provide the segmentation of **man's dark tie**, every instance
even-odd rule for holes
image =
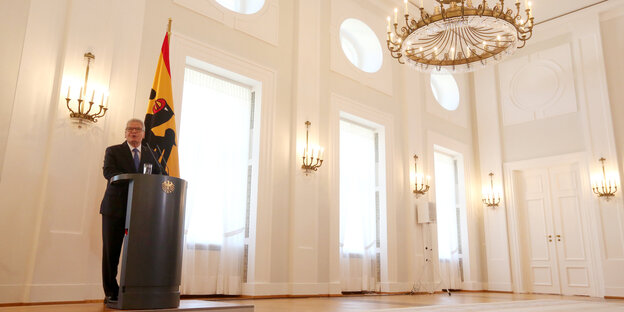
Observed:
[[[139,151],[138,148],[135,148],[131,151],[133,151],[133,159],[136,171],[138,172],[139,168],[140,159],[139,155]]]

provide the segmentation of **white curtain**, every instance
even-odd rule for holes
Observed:
[[[188,181],[185,226],[185,239],[183,257],[183,269],[181,290],[182,294],[241,294],[242,281],[248,170],[249,157],[251,94],[250,89],[187,67],[185,74],[179,145],[179,153],[181,177]]]
[[[376,291],[378,286],[377,277],[376,237],[376,202],[375,198],[376,184],[375,149],[375,131],[346,121],[340,120],[340,246],[341,282],[342,291]]]
[[[457,212],[458,202],[456,178],[456,168],[454,158],[448,155],[436,152],[434,155],[435,179],[437,219],[438,249],[440,274],[442,287],[444,289],[461,289],[461,274],[459,262],[460,254],[458,236],[458,219]]]

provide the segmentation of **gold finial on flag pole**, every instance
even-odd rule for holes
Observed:
[[[171,36],[171,32],[172,18],[168,18],[168,21],[167,32],[169,38]]]

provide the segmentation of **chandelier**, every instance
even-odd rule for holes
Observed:
[[[618,189],[616,179],[614,178],[608,178],[605,170],[604,163],[606,159],[603,157],[598,160],[602,163],[602,177],[598,178],[597,176],[592,183],[592,189],[593,193],[597,195],[599,198],[603,198],[608,201],[614,196]]]
[[[439,5],[434,7],[433,15],[424,11],[423,0],[420,0],[420,16],[410,16],[408,9],[408,0],[404,0],[404,26],[399,27],[397,7],[394,11],[394,24],[387,16],[387,46],[392,56],[402,64],[407,63],[419,70],[425,72],[445,70],[449,72],[470,72],[488,64],[499,62],[503,56],[512,54],[516,49],[522,48],[531,37],[534,24],[530,2],[526,4],[525,15],[521,17],[520,0],[515,1],[515,11],[505,6],[504,0],[498,0],[492,9],[485,0],[474,0],[480,3],[475,7],[472,0],[435,0]]]
[[[91,60],[95,59],[95,56],[90,52],[83,54],[87,61],[84,84],[81,88],[76,101],[75,110],[70,106],[71,99],[70,94],[71,86],[68,86],[66,99],[66,106],[70,113],[70,118],[76,121],[80,129],[83,124],[93,123],[97,122],[97,119],[103,117],[106,113],[108,109],[108,97],[105,103],[105,95],[103,92],[100,104],[95,106],[99,106],[99,109],[93,108],[95,97],[95,90],[92,91],[90,101],[86,101],[88,77],[89,73],[89,67]]]

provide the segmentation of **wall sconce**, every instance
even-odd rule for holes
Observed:
[[[309,128],[311,124],[309,121],[305,121],[306,129],[306,144],[303,151],[302,162],[303,162],[301,167],[306,175],[312,174],[312,171],[316,171],[322,165],[323,161],[323,155],[324,149],[318,146],[310,148],[308,140],[309,140]]]
[[[414,155],[414,164],[415,181],[413,193],[415,194],[417,198],[424,194],[429,190],[430,186],[429,187],[430,176],[426,176],[426,182],[423,173],[419,173],[417,169],[417,164],[418,156]]]
[[[597,195],[600,198],[605,198],[606,201],[608,201],[613,197],[614,197],[617,190],[617,183],[616,178],[613,177],[607,178],[604,163],[606,159],[601,157],[599,160],[602,164],[602,177],[595,177],[592,182],[592,189],[593,193]]]
[[[489,207],[498,207],[499,204],[501,200],[501,196],[500,193],[494,191],[493,182],[493,173],[489,173],[490,178],[491,182],[489,190],[484,191],[483,196],[483,200],[482,198],[483,203]]]
[[[95,96],[95,90],[92,91],[90,101],[86,102],[85,96],[87,92],[89,68],[90,62],[96,57],[90,52],[88,52],[83,55],[87,60],[84,85],[80,88],[80,92],[77,101],[76,111],[70,107],[70,100],[71,102],[70,94],[71,86],[68,86],[66,100],[67,109],[70,111],[70,118],[78,122],[78,127],[81,128],[82,124],[93,123],[97,122],[97,119],[103,117],[108,109],[108,96],[105,103],[105,95],[103,92],[98,112],[91,112]],[[87,103],[89,104],[87,108]]]

